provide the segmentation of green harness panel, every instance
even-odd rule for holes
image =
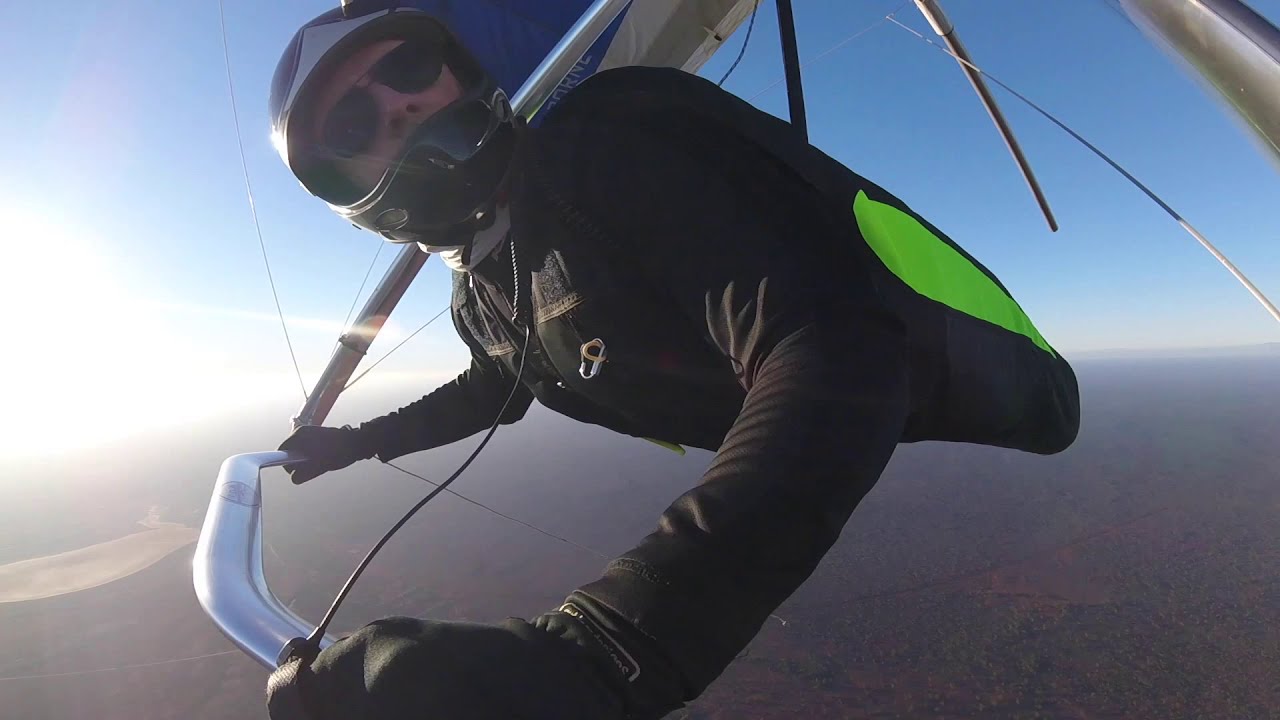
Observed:
[[[645,437],[644,439],[659,446],[672,451],[683,457],[686,453],[685,448],[681,445],[653,438]]]
[[[853,208],[859,228],[869,245],[888,268],[917,293],[971,316],[986,321],[1030,339],[1034,344],[1055,357],[1055,353],[1017,303],[980,269],[914,218],[895,207],[871,199],[862,191],[858,191]]]

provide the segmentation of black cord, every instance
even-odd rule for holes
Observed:
[[[738,55],[730,67],[717,84],[722,87],[724,83],[736,68],[744,56],[750,39],[759,4],[759,0],[755,0],[755,2],[745,38]]]
[[[520,387],[528,349],[531,330],[526,327],[520,362],[512,389],[485,436],[477,447],[456,471],[429,493],[403,516],[396,524],[392,526],[364,557],[342,588],[314,632],[306,639],[305,643],[318,651],[320,641],[340,606],[360,576],[375,556],[397,531],[423,507],[441,493],[465,471],[485,447],[496,431],[506,413],[508,407]]]

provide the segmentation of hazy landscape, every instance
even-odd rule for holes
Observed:
[[[1071,450],[1052,458],[938,442],[902,447],[816,574],[768,622],[756,640],[704,697],[672,718],[1280,718],[1280,348],[1273,346],[1240,353],[1083,357],[1077,363],[1085,415],[1080,439]],[[261,718],[265,671],[233,649],[198,607],[190,581],[192,544],[179,544],[115,580],[51,597],[0,603],[0,715],[13,718],[94,719]],[[274,448],[283,437],[292,402],[103,449],[0,464],[0,583],[11,564],[68,553],[138,534],[200,527],[218,465],[229,454]],[[648,443],[585,427],[535,407],[524,422],[504,430],[455,487],[468,496],[608,556],[621,552],[648,532],[663,507],[698,478],[711,456],[698,451],[683,458]],[[601,570],[602,557],[542,535],[453,497],[442,496],[397,535],[366,573],[335,622],[340,632],[389,613],[485,621],[542,613]],[[369,461],[297,488],[275,469],[265,484],[267,572],[277,596],[307,618],[317,619],[361,555],[426,487],[421,481]],[[330,422],[355,422],[403,404],[430,388],[402,388],[399,394],[344,399]],[[404,459],[405,468],[439,480],[471,450],[474,440]]]

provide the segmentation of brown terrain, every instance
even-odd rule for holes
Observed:
[[[1086,417],[1079,442],[1064,454],[1042,457],[986,448],[932,443],[903,447],[818,571],[764,626],[754,643],[699,700],[671,717],[707,720],[769,718],[1280,718],[1280,410],[1280,356],[1079,362]],[[188,546],[120,580],[70,594],[0,605],[0,716],[8,718],[261,718],[265,671],[232,649],[194,602]],[[25,464],[0,514],[0,564],[61,553],[128,535],[152,505],[169,508],[160,520],[198,527],[219,461],[229,453],[274,447],[290,407],[278,412],[84,457]],[[676,456],[646,443],[613,437],[536,410],[527,421],[506,430],[457,486],[464,494],[610,556],[648,532],[658,512],[701,473],[710,455]],[[372,566],[337,619],[340,632],[388,613],[479,620],[540,613],[599,570],[605,561],[446,495],[409,524]],[[278,595],[306,617],[317,618],[364,551],[423,489],[422,482],[369,462],[296,489],[280,473],[267,476],[267,573]],[[403,466],[437,479],[469,451],[469,446],[421,453]],[[336,422],[358,420],[412,398],[372,399]]]

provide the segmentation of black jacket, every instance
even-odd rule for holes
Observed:
[[[1078,394],[1071,368],[1040,336],[990,273],[895,197],[808,145],[787,125],[696,77],[672,69],[630,68],[602,72],[575,89],[521,145],[513,193],[511,242],[469,274],[455,274],[452,319],[473,354],[471,367],[457,379],[399,411],[366,424],[383,460],[465,438],[490,426],[512,386],[526,327],[532,330],[522,384],[503,422],[519,420],[533,399],[568,416],[623,433],[717,451],[703,480],[668,507],[655,531],[571,597],[591,612],[625,620],[647,652],[667,664],[684,700],[695,696],[727,666],[769,616],[813,571],[862,497],[872,488],[899,442],[932,439],[983,443],[1042,453],[1057,452],[1072,443],[1078,427]],[[855,217],[855,205],[892,217],[876,233],[908,226],[936,237],[933,260],[872,247],[865,214]],[[583,343],[601,339],[608,356],[595,378],[580,375]],[[956,263],[967,264],[969,288],[947,288]]]

